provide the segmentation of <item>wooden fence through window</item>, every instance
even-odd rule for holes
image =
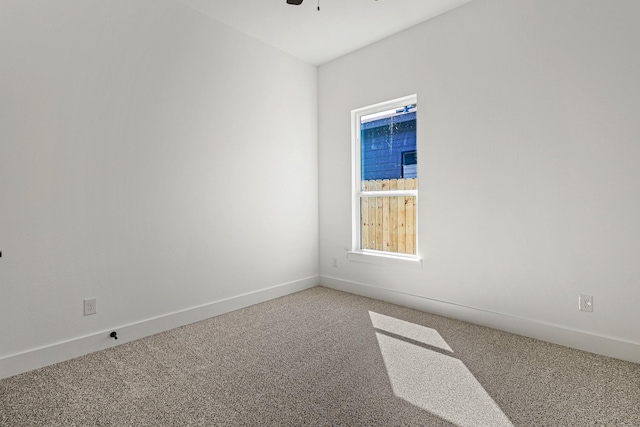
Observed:
[[[408,254],[416,254],[416,209],[415,196],[361,196],[361,249],[367,249]],[[362,181],[364,191],[417,190],[417,178],[412,179],[391,179]]]

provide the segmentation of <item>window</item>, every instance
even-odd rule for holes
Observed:
[[[353,250],[357,252],[367,252],[380,255],[392,255],[415,258],[417,254],[417,203],[418,193],[416,127],[417,97],[413,95],[352,111],[353,195]]]
[[[402,163],[403,166],[402,175],[403,178],[417,178],[417,154],[415,150],[413,151],[405,152],[401,155],[403,160]]]

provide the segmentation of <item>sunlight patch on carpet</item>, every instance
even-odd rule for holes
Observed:
[[[394,334],[453,353],[453,351],[436,330],[402,320],[369,311],[370,317],[374,328]]]
[[[388,373],[392,388],[395,395],[413,404],[461,427],[489,426],[500,427],[512,427],[514,426],[473,375],[460,360],[450,355],[429,349],[428,346],[453,352],[437,331],[397,319],[370,312],[373,326],[381,332],[375,331],[382,356]],[[386,332],[406,338],[407,340],[387,335]],[[417,343],[427,344],[422,346]]]

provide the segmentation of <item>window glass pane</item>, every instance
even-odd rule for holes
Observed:
[[[401,108],[384,111],[362,116],[360,124],[361,144],[361,191],[382,191],[408,188],[390,188],[392,180],[417,179],[416,130],[416,105],[412,104]],[[388,185],[383,184],[387,181]]]
[[[360,204],[361,249],[365,249],[399,253],[408,254],[416,254],[416,196],[383,196],[377,197],[361,196]]]

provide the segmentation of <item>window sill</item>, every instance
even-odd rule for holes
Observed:
[[[381,265],[402,266],[400,267],[423,270],[423,260],[416,257],[412,257],[396,256],[392,254],[357,251],[347,251],[347,259],[350,261]]]

